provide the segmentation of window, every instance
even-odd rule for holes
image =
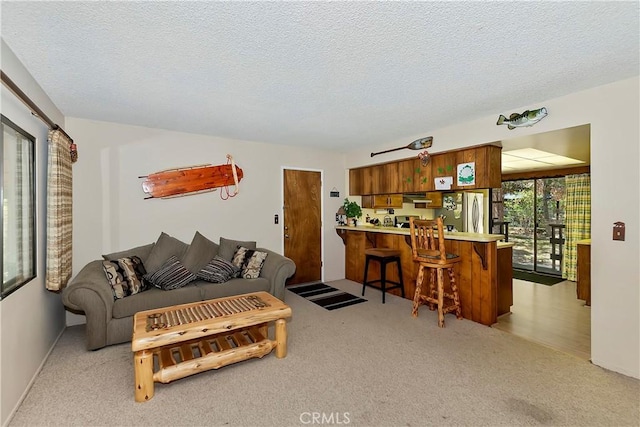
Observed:
[[[2,133],[0,139],[0,151],[2,155],[0,163],[0,199],[1,203],[0,218],[0,229],[2,233],[2,258],[1,263],[3,276],[1,294],[1,299],[36,277],[35,206],[35,161],[34,157],[35,143],[35,138],[27,133],[2,115],[1,119]]]

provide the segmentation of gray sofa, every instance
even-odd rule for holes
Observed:
[[[70,282],[62,292],[62,301],[69,311],[86,315],[86,327],[87,349],[94,350],[109,345],[132,341],[133,314],[140,311],[259,291],[265,291],[284,301],[285,291],[285,281],[294,274],[296,267],[292,260],[268,249],[254,248],[268,254],[257,279],[234,278],[224,283],[213,283],[198,279],[181,288],[170,290],[154,288],[119,299],[114,299],[114,294],[103,269],[103,260],[95,260],[88,263]],[[255,242],[242,242],[220,238],[220,245],[209,241],[197,232],[190,246],[176,240],[169,252],[165,251],[164,258],[170,252],[180,256],[186,265],[198,268],[215,254],[229,259],[234,248],[242,244],[255,244]],[[102,256],[107,260],[113,260],[127,256],[138,256],[146,266],[148,262],[154,269],[152,255],[157,255],[160,240],[167,235],[163,234],[158,242],[121,252]],[[205,246],[196,244],[198,236]]]

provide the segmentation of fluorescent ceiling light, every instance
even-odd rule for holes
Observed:
[[[502,152],[502,171],[507,171],[512,172],[522,170],[540,169],[560,166],[573,165],[584,163],[583,161],[531,148],[520,149]]]

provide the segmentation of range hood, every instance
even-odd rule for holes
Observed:
[[[424,192],[420,193],[404,193],[403,196],[403,202],[406,203],[430,203],[430,201],[426,199],[426,194],[427,193]]]

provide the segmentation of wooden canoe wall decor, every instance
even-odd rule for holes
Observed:
[[[227,164],[214,166],[207,164],[166,170],[139,177],[146,178],[142,185],[143,191],[149,196],[144,199],[159,198],[169,198],[215,191],[218,187],[223,187],[220,194],[222,199],[225,200],[238,194],[239,190],[239,182],[243,177],[243,171],[235,163],[231,155],[227,155]],[[228,191],[231,185],[235,186],[234,191]]]

